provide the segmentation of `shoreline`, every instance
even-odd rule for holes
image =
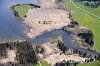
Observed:
[[[32,28],[31,27],[27,25],[24,21],[25,20],[20,17],[15,16],[14,12],[15,14],[14,9],[11,8],[16,5],[18,4],[15,3],[11,3],[8,7],[10,10],[12,17],[18,21],[18,22],[23,24],[26,28],[25,31],[22,32],[26,34],[26,32],[30,32],[28,31]],[[9,40],[5,39],[1,39],[0,42],[0,43],[13,42],[18,42],[16,41],[21,42],[25,41],[25,39],[23,38],[14,38],[13,40],[13,38]]]
[[[11,40],[5,41],[7,40],[1,41],[0,42],[0,43],[4,43],[11,42],[22,42],[26,40],[24,39],[14,39],[16,40]]]
[[[15,11],[13,10],[16,10],[11,8],[17,5],[18,4],[11,4],[10,6],[9,4],[9,8],[11,12],[11,13],[14,17],[15,19],[19,21],[19,22],[23,24],[28,28],[30,29],[31,27],[27,25],[24,21],[24,18],[23,18],[16,16],[15,15]],[[23,4],[24,4],[24,3],[23,2]]]
[[[17,16],[15,15],[16,11],[14,8],[15,7],[17,7],[15,6],[20,4],[21,5],[25,4],[28,5],[32,6],[31,5],[35,7],[33,8],[39,8],[40,6],[33,4],[30,5],[30,3],[21,3],[17,4],[11,3],[13,4],[9,5],[9,8],[11,12],[14,17],[14,18],[27,27],[25,32],[24,32],[27,36],[29,38],[27,34],[31,32],[32,27],[26,24],[25,20],[26,19],[19,16]]]
[[[15,4],[13,3],[9,5],[9,8],[11,13],[14,18],[25,26],[26,26],[25,32],[24,30],[23,32],[27,35],[26,33],[30,32],[31,28],[30,26],[25,23],[24,18],[18,17],[20,16],[15,16],[15,9],[12,7],[17,7],[15,6],[19,4]],[[27,3],[22,3],[25,4]],[[21,4],[21,3],[20,2],[20,4]]]

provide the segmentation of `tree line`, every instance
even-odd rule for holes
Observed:
[[[98,8],[96,7],[100,6],[100,0],[74,0],[74,2],[81,2],[81,4],[82,4],[89,7],[94,8]]]

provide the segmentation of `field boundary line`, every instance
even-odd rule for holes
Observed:
[[[82,8],[78,6],[71,0],[70,1],[74,6],[83,11],[96,18],[100,20],[100,17],[97,16],[93,14],[88,11],[87,11]]]

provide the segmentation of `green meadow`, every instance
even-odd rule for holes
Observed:
[[[24,4],[22,5],[16,6],[15,9],[18,13],[20,17],[24,17],[26,13],[27,13],[30,8],[31,10],[31,6]]]
[[[99,17],[100,19],[100,6],[99,6],[96,8],[92,8],[85,6],[79,2],[80,3],[74,3],[77,5],[83,9],[84,9],[93,14]]]
[[[70,2],[70,0],[65,0],[65,4],[64,2],[65,7],[71,10],[72,11],[72,15],[74,19],[75,18],[81,26],[82,26],[86,27],[92,30],[94,34],[95,48],[99,53],[100,51],[100,20],[94,17],[83,11],[79,9]],[[85,6],[80,3],[75,3],[76,5],[90,12],[99,17],[100,17],[100,12],[99,14],[100,10],[100,5],[97,9],[93,9]],[[100,66],[99,62],[97,61],[87,64],[88,63],[80,64],[77,66],[85,66],[83,65],[88,66]]]
[[[41,61],[40,64],[41,62],[41,66],[51,66],[45,61]],[[35,66],[40,66],[39,62],[38,64],[34,65]]]

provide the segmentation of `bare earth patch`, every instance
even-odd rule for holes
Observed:
[[[85,62],[85,58],[83,58],[79,56],[74,54],[75,55],[69,55],[61,54],[61,56],[58,52],[58,54],[54,54],[49,56],[45,59],[51,66],[53,66],[58,62],[65,60],[66,61],[71,60],[79,62]]]
[[[52,8],[48,9],[49,8],[40,8],[36,9],[33,9],[29,10],[28,14],[27,12],[27,17],[25,19],[25,23],[32,28],[30,30],[28,34],[27,32],[27,34],[29,38],[33,38],[38,35],[44,32],[45,31],[50,31],[50,30],[62,28],[63,26],[67,26],[70,22],[70,19],[67,17],[70,17],[66,14],[70,13],[64,10]]]
[[[5,64],[3,63],[13,62],[17,62],[15,61],[16,55],[16,50],[7,50],[7,56],[9,57],[2,59],[0,59],[0,63]]]

